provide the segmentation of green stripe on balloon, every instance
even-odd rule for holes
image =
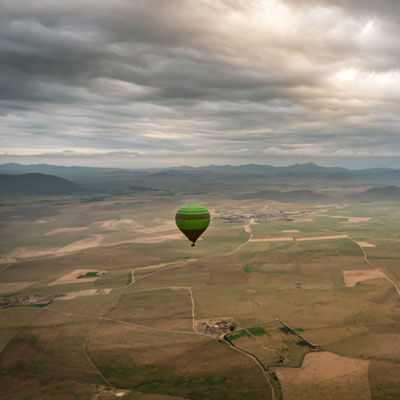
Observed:
[[[209,211],[205,207],[197,205],[192,204],[190,205],[186,205],[182,207],[177,211],[175,220],[178,227],[192,243],[192,247],[201,235],[207,228],[210,222],[210,218]]]

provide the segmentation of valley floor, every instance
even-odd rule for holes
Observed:
[[[0,309],[0,396],[5,399],[78,399],[102,400],[115,398],[132,399],[327,399],[372,400],[400,398],[400,236],[400,214],[395,204],[388,203],[315,205],[225,199],[218,197],[195,199],[210,210],[213,222],[193,249],[173,224],[175,212],[180,205],[194,201],[189,195],[170,198],[144,195],[134,197],[124,196],[89,204],[72,197],[63,205],[55,198],[2,206],[0,257],[0,296],[11,301]],[[49,299],[46,304],[34,305],[36,299]]]

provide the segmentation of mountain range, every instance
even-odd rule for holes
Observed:
[[[366,201],[400,201],[400,169],[381,168],[353,170],[338,167],[324,167],[311,163],[280,167],[251,164],[239,166],[224,165],[220,166],[212,165],[201,167],[191,167],[187,166],[168,168],[132,169],[53,166],[45,164],[25,165],[10,163],[0,165],[0,192],[4,194],[72,194],[84,192],[98,192],[114,194],[130,194],[149,191],[164,194],[193,194],[219,192],[224,191],[226,195],[236,199],[262,199],[280,201],[297,202]]]

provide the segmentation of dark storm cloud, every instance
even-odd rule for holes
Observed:
[[[46,0],[9,2],[0,0],[0,110],[2,146],[9,154],[6,158],[41,154],[61,162],[67,158],[108,159],[110,163],[132,156],[151,162],[188,163],[188,156],[208,162],[223,158],[236,162],[269,161],[264,157],[325,157],[336,154],[345,157],[382,157],[400,152],[398,141],[400,73],[398,69],[400,52],[400,33],[394,17],[400,16],[398,1],[380,2],[380,7],[373,1],[240,1],[143,0],[103,2],[92,0],[56,2]]]

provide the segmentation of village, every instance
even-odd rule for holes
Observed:
[[[218,319],[212,319],[202,320],[197,322],[197,328],[207,334],[215,335],[219,335],[234,331],[236,324],[232,318],[220,318]]]
[[[21,306],[37,306],[41,307],[45,306],[49,304],[57,297],[64,296],[63,293],[62,295],[50,296],[44,296],[30,295],[10,297],[5,297],[0,299],[0,307],[3,308]]]
[[[263,212],[252,210],[250,212],[240,213],[237,212],[233,213],[229,213],[221,211],[217,211],[215,212],[221,220],[224,220],[232,223],[237,222],[242,222],[251,219],[258,221],[275,218],[277,219],[282,218],[287,218],[287,213],[282,211],[276,211],[272,210],[268,212]]]

